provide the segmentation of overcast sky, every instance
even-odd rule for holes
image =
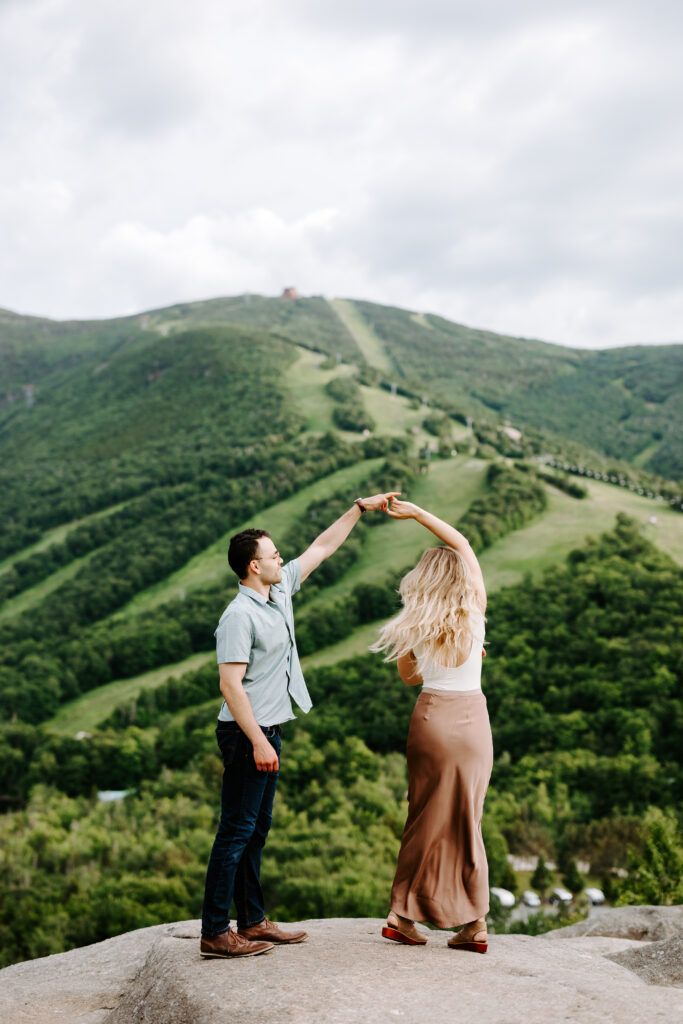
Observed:
[[[77,318],[120,315],[180,301],[243,293],[278,294],[286,284],[303,293],[362,298],[444,315],[465,324],[582,347],[683,341],[683,3],[658,0],[263,0],[0,0],[0,305],[24,313]]]

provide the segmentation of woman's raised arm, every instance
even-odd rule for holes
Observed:
[[[391,501],[390,507],[386,510],[388,515],[396,519],[413,519],[428,529],[440,540],[460,554],[468,566],[472,575],[473,582],[484,607],[486,603],[486,592],[482,572],[477,558],[467,538],[454,527],[427,511],[408,501],[404,501],[394,497]]]

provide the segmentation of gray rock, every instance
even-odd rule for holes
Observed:
[[[13,965],[0,971],[0,1020],[14,1024],[55,1020],[76,1024],[101,1024],[117,1005],[143,965],[153,944],[170,929],[167,924],[138,930],[83,948]]]
[[[446,948],[447,932],[427,932],[430,941],[423,947],[399,946],[380,937],[381,921],[340,919],[302,922],[310,937],[303,944],[277,947],[263,955],[242,960],[201,960],[199,952],[197,921],[141,930],[89,947],[11,967],[0,972],[0,1018],[15,1024],[42,1024],[54,1020],[77,1024],[206,1024],[229,1020],[231,1024],[261,1024],[272,1019],[281,1024],[425,1024],[452,1024],[457,1020],[504,1024],[552,1024],[569,1020],[575,1024],[668,1024],[683,1016],[683,993],[679,988],[650,986],[636,972],[606,957],[636,954],[652,947],[640,941],[606,937],[569,938],[561,943],[522,935],[491,936],[486,956]]]
[[[639,948],[616,952],[608,955],[610,959],[635,973],[650,985],[683,987],[683,937],[648,944]]]
[[[630,906],[605,909],[584,921],[546,934],[543,939],[551,940],[582,936],[608,936],[635,940],[658,941],[683,936],[683,905],[676,906]]]

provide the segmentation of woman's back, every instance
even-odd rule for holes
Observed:
[[[449,666],[439,664],[425,658],[420,643],[415,647],[414,652],[417,662],[417,669],[423,681],[423,691],[439,693],[448,692],[468,692],[481,690],[481,670],[485,630],[483,614],[474,625],[471,647],[468,655],[460,664]]]

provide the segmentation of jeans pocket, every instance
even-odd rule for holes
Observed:
[[[225,738],[219,745],[219,747],[223,761],[224,766],[228,767],[234,763],[237,751],[239,740],[238,736],[231,736]]]
[[[228,767],[234,763],[238,757],[242,748],[244,736],[240,730],[235,728],[223,729],[219,728],[217,731],[217,740],[219,748],[223,761],[225,767]]]

